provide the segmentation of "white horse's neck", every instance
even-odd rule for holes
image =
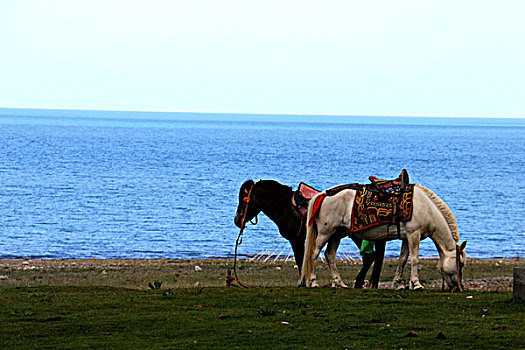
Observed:
[[[440,198],[427,188],[420,186],[414,187],[417,191],[421,190],[423,194],[428,200],[429,212],[431,216],[431,221],[433,228],[431,235],[432,239],[435,243],[439,251],[445,253],[453,252],[455,255],[455,249],[458,238],[456,221],[449,208]]]
[[[438,211],[441,215],[441,216],[445,221],[451,236],[456,244],[459,240],[459,236],[457,224],[456,220],[452,212],[446,203],[433,192],[427,188],[419,185],[415,188],[422,190],[425,194],[435,206]]]

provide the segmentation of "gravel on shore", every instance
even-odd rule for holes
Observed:
[[[231,263],[232,259],[186,260],[162,259],[37,259],[33,260],[11,259],[2,259],[0,263],[0,286],[32,286],[41,284],[48,285],[78,285],[80,280],[80,285],[100,285],[99,279],[109,275],[119,279],[113,284],[129,287],[138,281],[144,285],[144,281],[151,276],[157,276],[161,271],[166,274],[181,275],[199,275],[200,265],[205,267],[208,271],[212,270],[214,278],[219,279],[225,267]],[[463,279],[465,290],[488,291],[512,291],[513,280],[512,271],[512,266],[525,266],[524,261],[519,259],[469,259],[469,264],[477,265],[477,271],[484,271],[478,275]],[[250,261],[245,258],[244,263],[251,267],[265,268],[270,269],[276,262]],[[422,282],[427,289],[441,289],[441,279],[429,279]],[[295,279],[293,261],[279,261],[280,265],[287,266],[289,276]],[[392,288],[392,281],[380,281],[379,288]],[[421,259],[421,264],[434,265],[437,260],[433,259]],[[385,260],[385,264],[397,264],[397,260]],[[345,262],[357,269],[360,261],[351,263]],[[405,271],[405,277],[410,272],[409,263]],[[213,284],[209,286],[220,286],[222,284]]]

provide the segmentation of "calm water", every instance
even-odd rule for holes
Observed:
[[[480,258],[525,256],[525,192],[524,169],[525,123],[523,119],[514,121],[386,118],[352,118],[232,116],[174,114],[16,111],[0,110],[0,258],[199,258],[232,256],[238,231],[233,222],[239,186],[247,179],[273,179],[296,188],[301,180],[321,189],[344,183],[367,182],[369,174],[392,179],[404,168],[408,169],[412,181],[427,186],[445,200],[457,217],[461,240],[468,240],[468,255]],[[248,226],[240,251],[241,255],[253,255],[264,249],[287,254],[291,251],[286,240],[279,236],[276,226],[261,214],[257,226]],[[420,254],[425,257],[438,256],[431,240],[424,240]],[[387,243],[387,255],[396,256],[401,248],[398,241]],[[351,240],[345,239],[339,250],[347,253],[357,251]]]

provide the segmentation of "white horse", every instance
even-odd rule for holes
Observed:
[[[419,241],[429,236],[433,241],[439,253],[440,259],[437,267],[451,292],[458,289],[462,292],[461,279],[461,273],[466,261],[465,248],[466,240],[458,247],[459,236],[456,220],[447,205],[436,195],[428,189],[422,186],[414,186],[413,201],[413,210],[411,219],[400,223],[399,237],[396,228],[385,225],[378,226],[354,233],[359,238],[370,240],[389,240],[398,238],[404,240],[394,280],[394,286],[398,285],[401,281],[404,266],[410,252],[411,260],[411,272],[410,289],[422,289],[418,275]],[[325,256],[328,263],[333,281],[333,286],[347,287],[343,282],[336,266],[336,251],[340,243],[340,239],[348,234],[351,227],[352,210],[356,193],[356,190],[346,189],[333,196],[327,196],[322,203],[316,219],[307,229],[306,245],[302,271],[298,286],[305,286],[316,287],[315,260],[324,246],[328,243]],[[316,196],[310,201],[307,218],[311,218]]]

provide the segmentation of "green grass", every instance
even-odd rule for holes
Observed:
[[[345,290],[328,288],[310,289],[294,287],[299,277],[292,261],[251,262],[243,259],[238,265],[239,278],[244,282],[265,288],[251,289],[225,288],[226,272],[233,264],[227,260],[91,260],[0,260],[0,274],[8,278],[0,279],[0,348],[15,349],[236,349],[430,349],[523,349],[525,310],[524,302],[513,299],[509,283],[513,266],[523,266],[522,260],[470,260],[465,272],[467,291],[462,294],[450,294],[439,291],[439,284],[431,287],[430,281],[440,281],[435,259],[421,259],[419,268],[421,281],[429,287],[423,292],[380,290]],[[359,264],[338,262],[343,278],[350,284],[360,268]],[[385,261],[381,281],[391,281],[396,267],[396,261]],[[328,284],[330,280],[327,265],[318,261],[318,277],[321,284]],[[405,337],[410,332],[416,332],[418,337]],[[441,331],[447,339],[436,339]],[[506,277],[499,282],[491,278]],[[196,264],[203,269],[196,271]]]
[[[85,287],[51,286],[47,287],[10,287],[0,289],[0,347],[12,349],[124,348],[135,349],[233,349],[237,348],[276,349],[448,349],[518,349],[524,347],[525,331],[525,303],[512,298],[512,292],[483,292],[471,291],[461,294],[451,294],[438,291],[346,290],[327,288],[312,289],[285,287],[250,289],[211,287],[202,288],[152,289],[139,290],[110,287]],[[408,332],[416,332],[418,337],[405,337]],[[447,339],[435,339],[440,331]]]

